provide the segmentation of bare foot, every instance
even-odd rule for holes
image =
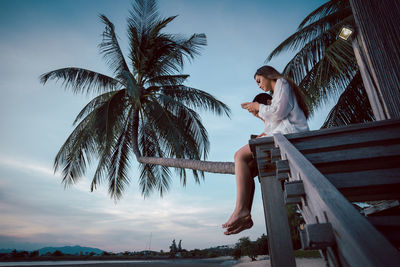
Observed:
[[[247,216],[241,220],[241,223],[238,223],[234,226],[228,228],[224,233],[226,235],[236,234],[241,232],[247,229],[249,229],[253,226],[253,222],[250,215]]]
[[[221,226],[224,228],[234,227],[237,224],[241,224],[243,219],[250,215],[249,211],[248,210],[244,210],[238,211],[235,210],[227,222]]]

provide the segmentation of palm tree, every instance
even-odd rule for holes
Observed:
[[[62,169],[63,182],[65,186],[76,183],[85,172],[87,167],[94,159],[99,159],[91,185],[92,191],[105,180],[108,180],[110,195],[115,199],[120,198],[124,189],[130,181],[128,173],[130,159],[133,154],[140,164],[140,184],[142,193],[145,197],[154,190],[158,190],[161,196],[168,189],[171,179],[170,167],[174,167],[179,172],[182,183],[186,183],[186,168],[192,169],[196,181],[205,176],[203,171],[226,173],[234,173],[234,165],[230,162],[207,162],[200,159],[206,159],[209,148],[208,135],[198,114],[194,109],[209,110],[218,115],[230,115],[230,109],[223,103],[204,91],[182,85],[189,75],[181,74],[185,58],[191,60],[198,54],[201,47],[206,45],[206,36],[202,34],[193,34],[188,38],[178,35],[161,32],[176,16],[160,18],[155,0],[137,0],[133,3],[128,20],[129,54],[129,66],[120,48],[114,26],[105,15],[100,15],[101,20],[105,25],[102,41],[99,46],[101,53],[113,72],[113,77],[85,69],[72,67],[54,70],[42,75],[39,80],[44,84],[50,80],[62,80],[65,87],[76,93],[93,93],[97,95],[83,108],[74,121],[75,128],[60,149],[55,159],[54,170]]]
[[[283,73],[293,79],[302,88],[307,100],[310,110],[314,110],[325,104],[333,97],[339,97],[337,103],[330,112],[322,127],[331,127],[375,120],[362,81],[351,43],[337,38],[337,34],[344,25],[350,25],[355,29],[355,24],[349,0],[330,0],[309,14],[300,24],[296,32],[289,37],[271,52],[266,61],[270,61],[274,57],[286,50],[299,50],[286,66]]]

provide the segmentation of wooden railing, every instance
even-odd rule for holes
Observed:
[[[400,120],[383,121],[287,135],[276,134],[272,137],[261,138],[250,140],[250,146],[257,160],[269,242],[271,262],[272,267],[296,266],[293,251],[285,207],[285,204],[297,204],[306,223],[301,233],[303,249],[319,249],[330,266],[400,266],[400,254],[397,248],[400,244],[400,213],[368,218],[361,214],[350,202],[362,201],[400,199]],[[385,227],[389,227],[392,231],[381,231]],[[383,236],[388,233],[392,236]]]

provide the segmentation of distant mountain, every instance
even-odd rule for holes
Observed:
[[[0,253],[11,253],[13,250],[14,249],[0,249]]]
[[[46,247],[39,249],[39,255],[42,255],[48,253],[53,253],[57,250],[61,251],[64,254],[75,255],[79,255],[81,254],[86,255],[92,253],[96,254],[94,255],[99,255],[103,253],[103,250],[102,250],[95,248],[76,246],[65,246],[63,247]]]

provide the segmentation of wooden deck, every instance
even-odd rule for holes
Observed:
[[[301,232],[303,249],[319,249],[330,266],[400,266],[400,212],[388,213],[381,216],[365,217],[350,203],[355,201],[400,200],[400,120],[388,120],[377,122],[285,135],[277,134],[271,137],[250,140],[250,146],[257,160],[261,185],[272,266],[295,266],[293,252],[284,204],[297,203],[306,224]]]

